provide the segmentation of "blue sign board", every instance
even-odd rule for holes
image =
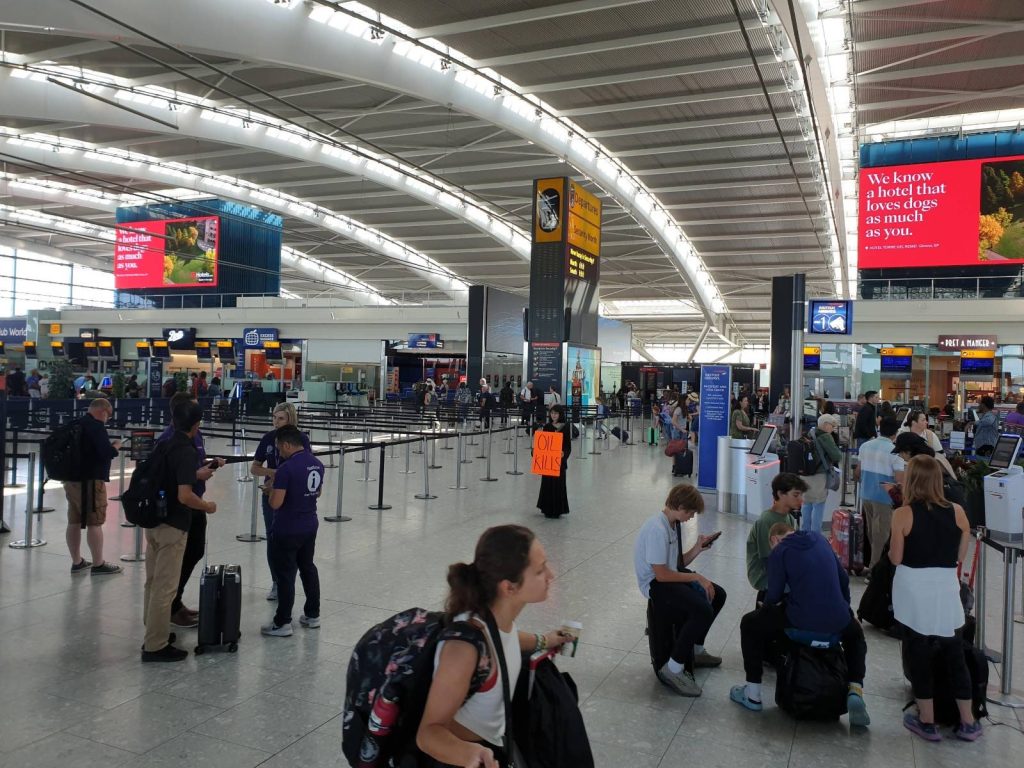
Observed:
[[[149,360],[149,397],[158,398],[162,396],[163,373],[163,360],[154,358]]]
[[[435,333],[424,333],[422,334],[410,334],[408,338],[408,347],[411,349],[421,348],[436,349],[444,349],[444,344],[439,334]]]
[[[278,328],[255,327],[243,328],[243,343],[245,349],[263,349],[263,343],[267,341],[279,341]]]
[[[25,318],[9,318],[5,319],[0,319],[0,340],[9,343],[22,343],[27,337],[27,323]]]
[[[731,398],[731,365],[702,365],[700,372],[700,383],[698,477],[698,488],[713,490],[717,488],[717,453],[718,437],[729,434],[729,414]]]
[[[852,333],[852,301],[834,301],[812,300],[810,304],[808,333],[847,335]]]

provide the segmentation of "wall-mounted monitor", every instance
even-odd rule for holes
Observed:
[[[113,341],[109,340],[100,340],[97,346],[99,357],[105,359],[112,359],[116,357],[116,354]]]
[[[841,300],[813,300],[809,302],[808,325],[808,333],[816,334],[847,335],[852,332],[852,302]]]
[[[168,342],[162,339],[153,339],[151,342],[152,357],[159,359],[171,359],[171,351]]]
[[[87,358],[99,358],[98,343],[95,341],[85,341],[83,344],[84,351]]]
[[[62,341],[52,341],[50,345],[51,347],[51,353],[53,357],[58,358],[56,357],[64,358],[66,355],[64,344]]]
[[[114,254],[115,289],[211,287],[217,286],[217,272],[220,220],[216,215],[176,219],[128,222],[117,224]]]
[[[803,349],[803,370],[816,372],[820,371],[821,363],[821,348],[816,346],[805,346]]]
[[[263,344],[263,348],[268,362],[279,362],[283,360],[282,350],[280,341],[265,341]]]
[[[994,376],[994,351],[988,350],[961,350],[960,371],[961,376],[988,378]]]
[[[1020,207],[1024,202],[1024,189],[1018,181],[1024,173],[1024,155],[862,168],[859,174],[860,191],[858,249],[859,269],[928,268],[952,266],[983,266],[1000,267],[1024,263],[1024,245],[1020,237]]]
[[[136,354],[139,359],[148,359],[151,357],[150,348],[150,344],[146,340],[141,342],[136,342],[135,346]]]
[[[26,340],[23,345],[26,358],[33,359],[37,357],[37,346],[36,342]]]
[[[234,342],[231,340],[219,340],[216,344],[217,356],[223,361],[233,361],[235,357]]]
[[[210,342],[206,341],[195,341],[194,344],[197,360],[202,361],[207,361],[212,360],[212,351]]]
[[[909,347],[895,347],[893,348],[881,348],[880,353],[881,371],[882,375],[891,374],[904,375],[912,373],[913,363],[913,349]]]

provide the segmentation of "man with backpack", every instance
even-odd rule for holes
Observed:
[[[66,541],[72,560],[71,571],[73,575],[89,571],[93,575],[110,575],[123,572],[121,567],[105,561],[103,555],[103,526],[106,520],[107,504],[106,484],[109,480],[111,461],[119,454],[120,440],[110,440],[105,426],[113,411],[111,404],[107,399],[99,398],[92,401],[85,416],[80,419],[80,442],[77,448],[80,480],[63,482],[68,508],[68,524],[66,530]],[[83,527],[86,531],[86,538],[93,559],[92,564],[81,556],[81,536]]]
[[[850,609],[849,577],[824,537],[817,531],[795,531],[792,525],[780,522],[771,526],[769,533],[771,551],[767,571],[767,588],[763,606],[743,616],[740,624],[741,646],[747,682],[731,688],[730,699],[748,710],[759,711],[763,709],[761,685],[766,648],[786,642],[787,635],[804,644],[829,643],[841,645],[847,666],[847,707],[851,726],[867,727],[870,723],[863,696],[867,647],[862,628]]]
[[[176,662],[186,659],[189,653],[169,643],[171,607],[178,590],[186,544],[194,513],[213,514],[217,509],[216,503],[202,500],[192,488],[197,482],[198,455],[193,443],[201,423],[203,411],[198,403],[189,398],[177,401],[172,411],[173,437],[158,444],[153,454],[144,467],[137,467],[136,472],[152,476],[158,497],[157,513],[162,523],[146,529],[147,548],[144,605],[145,640],[142,652],[142,662]]]

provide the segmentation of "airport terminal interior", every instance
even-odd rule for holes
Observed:
[[[516,733],[520,768],[743,768],[1020,766],[1024,739],[1024,303],[1024,115],[1019,44],[1024,3],[990,0],[6,0],[0,13],[0,768],[509,767],[500,732]],[[521,670],[525,707],[506,707],[502,685],[463,668],[472,685],[435,723],[437,700],[452,689],[452,642],[420,637],[424,662],[405,646],[380,659],[372,627],[415,640],[417,623],[394,618],[412,607],[445,612],[450,580],[491,578],[477,544],[509,524],[532,530],[550,571],[504,547],[494,559],[520,563],[487,605],[529,636],[537,671]],[[796,487],[807,487],[794,534],[761,515]],[[831,599],[850,626],[812,630],[797,619]],[[827,574],[782,569],[803,545],[825,558]],[[849,632],[866,640],[865,675],[857,681]],[[394,682],[416,667],[426,706]],[[959,512],[937,504],[921,479],[929,471]],[[972,696],[949,721],[961,669]],[[752,625],[779,620],[777,639],[759,644]],[[763,691],[743,660],[764,650]],[[680,520],[679,551],[699,556],[680,566],[669,520]],[[921,675],[935,679],[933,727]],[[726,595],[701,644],[694,616],[710,617]],[[939,564],[940,537],[961,548]],[[485,631],[481,654],[503,656]],[[906,647],[937,654],[930,667]]]

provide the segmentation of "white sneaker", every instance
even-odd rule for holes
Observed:
[[[308,617],[302,614],[299,619],[299,623],[306,628],[320,628],[321,624],[320,617]]]
[[[667,663],[659,671],[657,675],[660,681],[680,695],[686,697],[699,697],[702,692],[700,685],[696,682],[692,674],[684,670],[678,673],[672,673]]]
[[[288,637],[293,635],[293,629],[290,623],[282,626],[277,626],[272,620],[271,622],[261,627],[261,634],[265,636],[278,637]]]
[[[278,590],[277,585],[278,584],[274,583],[271,589],[268,593],[266,597],[268,601],[278,601]]]

